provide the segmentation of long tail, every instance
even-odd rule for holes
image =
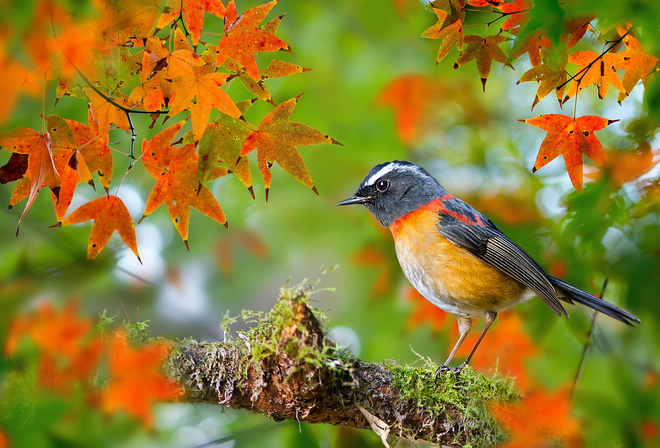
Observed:
[[[637,317],[626,311],[617,307],[614,305],[592,295],[555,277],[548,276],[550,283],[562,293],[566,296],[564,297],[559,297],[569,302],[574,301],[584,305],[607,315],[628,325],[633,326],[637,323],[641,322]]]

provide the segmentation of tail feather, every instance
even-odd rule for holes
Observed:
[[[575,301],[588,307],[605,314],[630,326],[641,322],[637,317],[626,311],[617,307],[612,304],[594,296],[580,289],[552,276],[548,276],[550,283],[560,292],[566,296],[562,298],[560,293],[560,298],[569,302]]]

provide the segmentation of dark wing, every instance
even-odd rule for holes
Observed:
[[[557,315],[565,314],[568,318],[568,314],[559,301],[554,288],[548,279],[544,271],[531,256],[509,238],[487,218],[465,203],[457,199],[453,199],[451,207],[455,210],[447,210],[448,213],[439,212],[440,221],[437,227],[440,234],[457,246],[467,250],[486,263],[532,289]],[[469,216],[479,217],[475,222],[464,222],[456,217],[466,215],[455,208],[469,207]]]

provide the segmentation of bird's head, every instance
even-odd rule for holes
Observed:
[[[357,204],[362,204],[374,215],[383,226],[388,227],[398,218],[417,209],[432,200],[442,196],[445,192],[443,187],[421,167],[411,162],[395,160],[377,165],[369,171],[352,198],[347,199],[338,203],[339,206]]]

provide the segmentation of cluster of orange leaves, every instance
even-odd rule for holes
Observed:
[[[108,413],[124,412],[138,419],[150,428],[154,424],[150,407],[154,402],[176,400],[181,395],[182,388],[167,378],[160,369],[171,348],[169,344],[162,342],[149,343],[138,347],[132,347],[124,330],[119,330],[107,335],[97,335],[93,330],[92,320],[78,317],[76,304],[71,302],[60,310],[56,310],[49,304],[44,304],[31,315],[17,317],[12,323],[4,350],[7,356],[16,355],[22,342],[27,340],[39,349],[38,378],[40,386],[66,396],[72,392],[74,385],[80,386],[85,392],[89,402]],[[108,385],[100,390],[91,386],[90,380],[103,363],[107,359]]]
[[[0,170],[0,183],[18,181],[10,199],[10,207],[27,197],[27,203],[18,225],[42,188],[47,187],[51,190],[58,225],[95,220],[88,246],[88,258],[95,258],[116,230],[139,259],[133,222],[121,198],[108,193],[113,170],[109,131],[115,127],[133,133],[132,115],[149,114],[155,123],[161,114],[169,117],[185,112],[192,129],[175,141],[184,123],[173,124],[142,145],[141,163],[156,180],[142,219],[164,203],[183,241],[188,245],[189,206],[194,207],[225,226],[227,221],[219,203],[204,184],[227,174],[234,174],[254,196],[250,164],[246,156],[255,150],[258,169],[264,181],[267,200],[271,181],[271,167],[274,162],[316,193],[316,189],[297,146],[337,142],[324,133],[289,119],[301,95],[276,104],[266,84],[266,80],[304,72],[308,69],[283,61],[273,60],[264,69],[258,66],[255,53],[291,50],[287,44],[275,36],[282,16],[261,25],[278,0],[252,8],[239,15],[234,1],[212,0],[201,2],[175,0],[95,1],[96,14],[74,22],[53,0],[40,0],[30,31],[25,37],[25,48],[35,67],[30,71],[5,54],[4,42],[0,38],[0,60],[9,68],[8,99],[0,110],[0,121],[7,116],[20,91],[34,94],[45,90],[45,80],[57,79],[57,98],[68,96],[84,99],[90,105],[87,125],[53,115],[44,118],[41,132],[27,128],[0,132],[0,148],[11,153],[9,161]],[[93,173],[97,174],[107,194],[85,204],[66,217],[68,208],[79,184],[86,183],[94,187]],[[257,125],[250,124],[242,114],[258,99],[274,107]],[[253,99],[234,101],[226,90],[237,78]],[[222,18],[225,27],[215,30],[204,30],[205,13]],[[214,43],[201,40],[204,34],[210,36]],[[129,167],[134,164],[132,142]],[[211,121],[213,108],[218,112]]]
[[[500,0],[434,0],[428,4],[438,18],[437,23],[422,33],[422,37],[441,40],[437,58],[438,63],[446,57],[454,47],[458,49],[459,55],[454,65],[455,69],[475,59],[484,90],[493,61],[512,67],[512,61],[527,53],[533,67],[521,76],[519,82],[537,81],[539,85],[531,109],[543,98],[554,91],[560,106],[590,85],[596,85],[599,99],[604,98],[611,84],[619,92],[618,101],[622,102],[640,81],[646,82],[650,74],[657,70],[658,58],[647,53],[633,35],[629,25],[616,27],[616,35],[601,54],[591,51],[570,51],[591,30],[601,39],[609,30],[594,30],[591,23],[592,17],[575,18],[568,23],[560,42],[554,43],[546,36],[537,31],[529,35],[521,33],[533,6],[532,0],[515,0],[511,3]],[[583,187],[583,155],[604,166],[610,165],[608,157],[594,133],[616,121],[594,116],[577,117],[560,114],[549,114],[521,121],[549,132],[540,148],[532,171],[540,169],[559,155],[563,155],[571,182],[578,191]],[[498,19],[506,19],[497,32],[486,36],[463,34],[467,7],[490,9]],[[567,63],[577,66],[573,76],[568,76]],[[514,41],[506,53],[503,44]],[[623,79],[619,75],[619,71],[623,72]]]

